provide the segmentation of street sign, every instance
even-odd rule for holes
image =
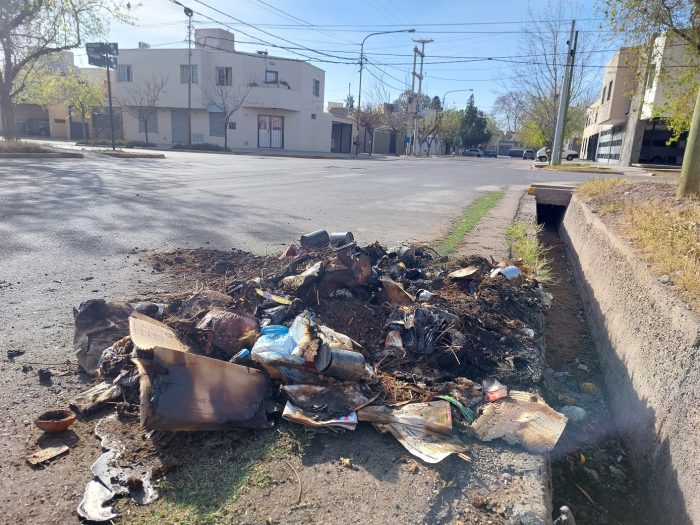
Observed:
[[[86,43],[86,52],[88,56],[88,64],[100,67],[107,67],[106,57],[109,57],[109,67],[112,69],[116,69],[116,57],[118,54],[118,43]]]

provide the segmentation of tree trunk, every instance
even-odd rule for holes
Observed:
[[[678,197],[686,197],[692,195],[696,195],[700,196],[700,91],[698,94],[684,154],[680,181],[678,189]]]
[[[224,149],[226,149],[228,148],[227,143],[227,134],[229,118],[225,120],[224,129]]]
[[[16,140],[17,138],[16,127],[14,117],[14,106],[9,93],[3,89],[0,89],[0,112],[2,113],[3,135],[6,140]]]
[[[148,119],[145,119],[144,121],[144,125],[145,141],[147,145],[149,143],[148,134]]]

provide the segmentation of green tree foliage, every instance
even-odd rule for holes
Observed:
[[[122,0],[1,0],[0,5],[0,108],[3,120],[3,132],[6,139],[16,139],[16,132],[14,118],[14,104],[20,94],[26,89],[28,80],[36,67],[41,65],[41,59],[51,54],[77,47],[90,40],[99,38],[104,35],[110,20],[129,21],[130,4]]]
[[[474,147],[487,142],[491,138],[491,133],[488,129],[488,122],[482,111],[476,107],[473,94],[471,94],[461,119],[458,133],[460,140],[461,146],[468,148]]]
[[[89,75],[72,70],[64,75],[60,71],[40,77],[40,82],[35,81],[30,91],[33,101],[38,104],[47,107],[57,104],[63,104],[72,110],[82,121],[85,140],[89,139],[89,128],[86,119],[103,107],[104,98],[103,87],[100,83],[93,80]]]

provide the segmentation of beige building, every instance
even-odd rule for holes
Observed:
[[[586,122],[582,137],[580,158],[605,163],[619,164],[623,138],[625,131],[625,125],[630,108],[631,98],[635,88],[637,56],[635,50],[630,48],[621,48],[611,59],[606,66],[603,76],[601,89],[599,98],[587,109]]]
[[[615,54],[606,67],[601,88],[601,97],[588,108],[586,123],[583,134],[581,158],[602,163],[629,165],[634,164],[651,164],[682,165],[687,133],[676,142],[668,144],[672,134],[663,121],[663,107],[667,102],[669,87],[676,83],[683,68],[689,65],[689,56],[686,52],[686,45],[679,37],[666,34],[656,38],[647,61],[641,60],[636,49],[622,48]]]
[[[191,137],[193,143],[211,143],[223,145],[226,132],[229,147],[235,149],[277,149],[324,152],[331,152],[332,116],[323,111],[325,72],[305,61],[269,56],[266,52],[244,53],[235,51],[234,34],[221,29],[195,30],[195,44],[191,56]],[[164,86],[155,104],[157,111],[147,118],[149,141],[160,145],[188,144],[188,49],[163,49],[141,48],[120,50],[116,78],[113,91],[117,105],[136,105],[134,93],[148,91],[147,84],[164,81]],[[123,111],[125,140],[145,140],[145,121]],[[224,131],[225,115],[221,111],[223,96],[233,105],[242,98],[241,107],[233,115]],[[148,100],[141,103],[146,108]]]

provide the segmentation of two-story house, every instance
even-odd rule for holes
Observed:
[[[122,113],[125,140],[145,140],[144,125],[148,127],[149,141],[162,145],[173,144],[189,144],[188,86],[191,109],[191,143],[212,143],[224,145],[224,132],[229,147],[235,149],[282,149],[306,151],[331,151],[331,116],[323,111],[325,72],[305,61],[271,56],[265,52],[245,53],[236,51],[233,33],[216,28],[195,30],[195,45],[188,57],[188,49],[120,49],[113,95],[120,106],[139,104],[157,107],[157,111],[145,110],[149,115],[144,119],[133,115],[134,111]],[[147,92],[152,85],[163,85],[156,99],[132,95]],[[222,107],[234,107],[240,103],[240,107],[232,116],[226,127]],[[222,103],[222,96],[229,104]]]
[[[690,60],[685,44],[679,37],[666,34],[656,38],[650,47],[650,52],[640,56],[637,48],[621,48],[606,65],[601,88],[601,95],[588,109],[584,131],[581,158],[602,163],[627,165],[634,164],[658,164],[681,165],[684,152],[687,133],[681,135],[680,140],[670,143],[672,133],[665,124],[663,109],[668,100],[669,87],[677,83],[682,70],[688,66]]]

